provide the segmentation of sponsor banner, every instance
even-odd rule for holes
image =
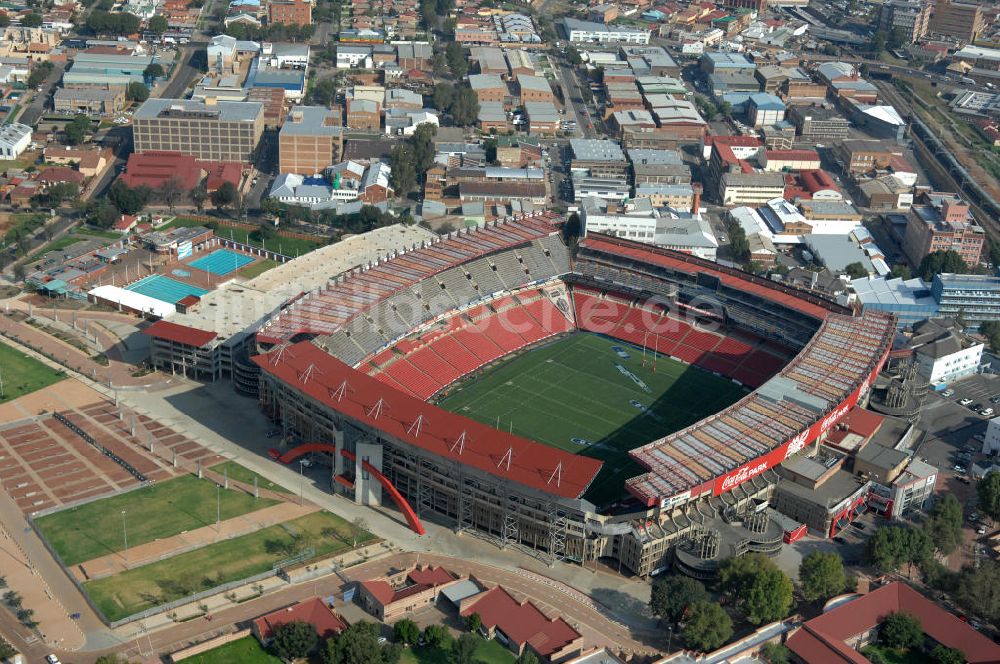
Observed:
[[[778,465],[829,430],[852,408],[861,400],[868,390],[872,380],[882,366],[884,356],[869,377],[850,395],[827,415],[810,427],[771,451],[716,479],[714,484],[713,495],[717,496],[728,491]]]
[[[193,246],[191,241],[186,241],[178,244],[177,251],[177,255],[178,259],[186,258],[192,255],[193,251]]]
[[[686,491],[661,500],[660,507],[662,509],[669,509],[673,507],[687,502],[691,497],[691,491]]]

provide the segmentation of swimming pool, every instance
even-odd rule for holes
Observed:
[[[218,275],[226,275],[256,260],[249,256],[226,249],[218,249],[210,254],[191,262],[189,265],[194,268]]]
[[[168,303],[175,304],[180,300],[189,295],[201,296],[210,291],[172,279],[159,274],[155,274],[146,277],[126,287],[126,290],[133,291]]]

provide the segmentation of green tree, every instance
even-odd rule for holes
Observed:
[[[475,634],[482,628],[483,624],[481,616],[477,613],[471,613],[466,620],[466,627],[468,631]]]
[[[450,109],[455,97],[455,86],[447,82],[440,82],[435,85],[432,97],[435,108],[442,112],[446,112]]]
[[[791,580],[767,557],[757,552],[742,556],[728,559],[720,568],[720,586],[753,625],[780,619],[786,616],[791,608],[793,588]]]
[[[122,180],[116,180],[109,190],[108,196],[110,200],[122,214],[135,215],[142,211],[148,202],[150,197],[150,191],[148,187],[129,188]]]
[[[724,117],[728,118],[732,117],[733,111],[732,105],[729,101],[724,101],[719,107],[719,111]]]
[[[9,659],[13,658],[17,653],[17,651],[12,644],[0,637],[0,660]]]
[[[190,194],[191,200],[200,214],[204,208],[204,203],[208,198],[208,194],[204,186],[199,184]]]
[[[575,67],[583,63],[582,57],[576,47],[571,45],[566,47],[564,54],[566,59],[569,64]]]
[[[115,206],[107,198],[102,198],[89,200],[84,209],[84,213],[88,223],[99,228],[110,228],[118,218],[119,213]]]
[[[395,646],[391,648],[378,643],[379,629],[376,624],[364,621],[350,625],[338,635],[327,640],[322,651],[322,658],[325,664],[392,664],[399,659],[400,650],[397,644],[386,644]]]
[[[909,267],[903,263],[893,266],[890,272],[890,278],[900,278],[904,280],[909,280],[912,275]]]
[[[799,568],[799,579],[803,597],[808,601],[824,600],[840,593],[844,590],[847,584],[847,579],[841,557],[833,552],[825,552],[816,550],[808,554],[803,558]]]
[[[161,15],[154,15],[147,23],[148,30],[159,36],[166,32],[169,28],[167,18]]]
[[[989,517],[995,521],[1000,520],[1000,472],[992,471],[977,482],[976,488],[979,506]]]
[[[144,70],[143,75],[146,80],[150,80],[163,77],[165,74],[163,67],[157,63],[150,63]]]
[[[328,107],[331,106],[336,97],[337,90],[335,81],[331,78],[325,78],[315,83],[310,93],[313,103]]]
[[[447,629],[444,625],[436,624],[432,624],[425,627],[423,634],[423,638],[426,645],[430,647],[441,647],[448,643],[450,639],[450,635]]]
[[[537,657],[531,650],[526,648],[522,654],[515,660],[515,664],[540,664],[540,663]]]
[[[78,114],[69,122],[65,125],[64,130],[65,140],[68,145],[76,145],[82,142],[87,133],[91,131],[92,127],[92,122],[86,115]]]
[[[273,631],[273,639],[272,648],[279,657],[288,660],[305,657],[318,646],[319,638],[314,626],[302,620],[295,620],[277,626]]]
[[[921,645],[924,640],[923,629],[919,620],[915,615],[904,611],[890,613],[881,625],[879,633],[879,642],[891,648],[902,649],[914,648]]]
[[[955,595],[957,600],[966,610],[991,622],[995,622],[1000,619],[1000,563],[994,560],[984,560],[978,567],[965,569],[959,578],[958,585]]]
[[[787,647],[778,643],[771,642],[765,644],[759,651],[760,658],[768,664],[788,664],[790,657],[790,652]]]
[[[726,643],[732,635],[732,620],[719,604],[708,601],[699,601],[689,607],[688,614],[682,630],[683,637],[688,646],[696,650],[705,652],[713,650]]]
[[[665,575],[656,579],[652,586],[650,596],[650,608],[654,614],[675,623],[680,622],[689,606],[697,602],[710,600],[703,583],[684,575]]]
[[[583,230],[583,224],[577,212],[573,212],[568,217],[566,222],[563,227],[563,238],[566,243],[570,244],[576,241],[582,236]]]
[[[475,654],[482,640],[479,636],[470,633],[466,633],[461,635],[451,648],[450,661],[453,664],[474,664],[475,660]]]
[[[948,555],[955,551],[962,542],[963,512],[961,505],[953,494],[945,494],[943,498],[935,503],[923,525],[935,547],[941,554]]]
[[[750,259],[750,247],[744,230],[740,224],[736,222],[730,222],[726,225],[729,236],[729,241],[730,253],[734,261],[740,263],[747,263]]]
[[[411,620],[407,619],[401,619],[393,625],[394,634],[394,638],[396,642],[404,644],[414,644],[418,642],[420,634],[419,626]]]
[[[930,660],[936,664],[965,664],[966,659],[963,651],[957,648],[951,648],[938,643],[930,652]]]
[[[919,276],[926,281],[930,281],[934,275],[944,273],[968,273],[968,266],[959,254],[952,250],[939,250],[930,253],[922,259],[917,271]]]
[[[480,108],[477,95],[469,86],[464,85],[456,89],[455,97],[449,109],[452,120],[455,125],[461,127],[466,127],[474,125],[478,118]]]
[[[226,181],[221,186],[211,193],[211,201],[214,207],[219,210],[229,207],[236,203],[238,199],[238,191],[233,183]]]
[[[43,18],[42,14],[36,11],[31,12],[21,16],[20,24],[25,27],[37,27],[41,26],[43,22]]]
[[[401,197],[405,197],[416,188],[417,180],[417,174],[412,147],[407,144],[399,144],[392,149],[390,156],[390,183],[396,195]]]
[[[468,73],[468,62],[461,44],[452,40],[447,45],[445,49],[445,56],[449,70],[455,78],[462,78]]]
[[[854,262],[845,266],[844,271],[846,275],[852,279],[858,279],[868,277],[869,273],[860,262]]]
[[[45,61],[34,65],[28,78],[27,83],[29,87],[36,87],[42,84],[48,77],[54,69],[54,65],[50,61]]]
[[[130,101],[141,103],[148,99],[150,95],[150,90],[144,83],[137,81],[131,81],[126,90],[126,99]]]
[[[904,564],[921,564],[929,558],[933,550],[933,544],[930,538],[924,531],[899,525],[891,525],[878,528],[866,544],[866,558],[869,563],[886,572],[896,571]]]

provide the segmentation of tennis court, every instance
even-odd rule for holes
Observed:
[[[225,275],[253,262],[255,258],[226,249],[218,249],[210,254],[189,263],[191,267],[218,275]]]
[[[159,274],[155,274],[146,277],[126,287],[126,290],[133,291],[168,303],[175,304],[180,300],[189,295],[201,296],[208,292],[208,290],[174,280]]]

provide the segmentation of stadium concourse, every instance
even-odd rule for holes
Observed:
[[[456,233],[392,252],[362,268],[346,271],[317,289],[282,305],[255,333],[258,351],[243,379],[256,381],[261,406],[284,430],[284,462],[306,453],[330,452],[332,488],[362,505],[394,500],[417,531],[421,518],[434,518],[508,546],[522,547],[551,558],[582,561],[608,556],[638,575],[650,575],[673,561],[695,576],[711,577],[721,558],[747,551],[777,553],[789,524],[766,506],[778,479],[773,468],[823,436],[855,405],[864,404],[871,384],[885,360],[895,330],[893,317],[875,312],[858,316],[826,299],[687,255],[596,234],[584,239],[571,252],[558,235],[559,216],[542,213]],[[732,405],[692,425],[653,440],[639,440],[629,456],[646,471],[624,481],[623,500],[599,507],[585,498],[603,462],[482,424],[429,402],[460,380],[508,357],[578,331],[599,333],[653,355],[709,371],[754,390]]]

